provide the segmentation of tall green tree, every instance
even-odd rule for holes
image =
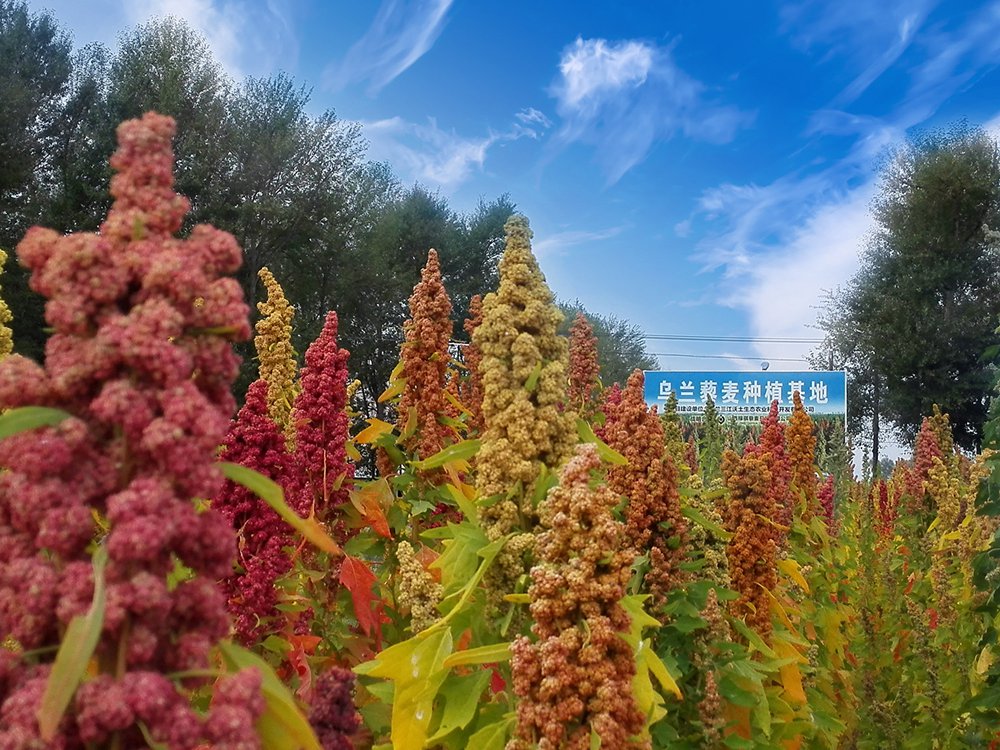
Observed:
[[[0,101],[4,102],[0,122],[0,244],[9,248],[39,215],[39,193],[47,188],[50,176],[49,155],[57,137],[60,117],[71,71],[72,44],[68,36],[48,13],[31,14],[24,2],[0,0]]]
[[[963,125],[913,139],[893,153],[882,172],[879,192],[873,204],[876,228],[865,250],[861,269],[849,285],[837,324],[857,339],[877,394],[878,412],[895,424],[904,439],[912,439],[935,403],[950,414],[956,443],[967,449],[976,449],[981,441],[994,371],[983,359],[984,350],[996,341],[995,330],[1000,313],[1000,266],[997,262],[998,243],[992,230],[1000,226],[1000,148],[985,131]]]
[[[48,13],[32,14],[24,2],[13,0],[0,0],[0,101],[3,105],[0,120],[0,248],[11,251],[29,226],[41,219],[55,180],[52,155],[59,143],[62,118],[72,67],[72,45],[69,37]],[[44,344],[43,300],[28,288],[28,275],[16,262],[8,264],[4,285],[4,295],[15,315],[14,339],[17,352],[39,358]]]
[[[177,190],[191,201],[192,209],[187,219],[188,225],[210,220],[213,203],[211,192],[216,176],[224,172],[224,162],[229,158],[228,105],[231,100],[232,83],[214,57],[206,39],[183,20],[169,16],[152,20],[123,33],[110,64],[105,124],[98,137],[104,139],[106,154],[112,154],[117,124],[152,110],[174,117],[177,124],[177,134],[174,140],[175,166]]]
[[[336,309],[341,316],[340,341],[352,353],[349,365],[352,375],[361,381],[364,394],[370,402],[382,392],[398,359],[402,336],[402,325],[408,316],[407,302],[431,248],[448,257],[456,253],[461,233],[461,223],[444,198],[416,185],[388,203],[366,233],[347,249],[336,282]],[[377,405],[378,414],[384,418],[386,406]],[[442,270],[444,277],[450,272],[446,265]]]
[[[639,326],[614,315],[606,316],[587,311],[578,299],[572,303],[560,302],[559,307],[566,316],[560,328],[561,335],[568,335],[569,327],[579,311],[590,323],[597,339],[598,357],[601,381],[606,387],[614,383],[624,384],[635,369],[646,370],[655,370],[658,365],[657,359],[647,351],[644,334]]]
[[[847,389],[848,412],[845,432],[864,447],[871,466],[879,466],[884,418],[882,401],[886,388],[884,376],[876,369],[874,359],[878,347],[888,344],[878,336],[878,331],[863,330],[858,327],[858,322],[864,311],[858,306],[864,302],[860,291],[866,277],[860,272],[846,285],[826,294],[820,308],[817,326],[825,332],[823,344],[807,356],[813,369],[848,370]]]

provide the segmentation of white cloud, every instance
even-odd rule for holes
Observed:
[[[533,242],[533,250],[539,258],[554,255],[565,255],[569,248],[583,244],[600,241],[612,238],[620,234],[625,229],[623,225],[600,230],[590,231],[576,230],[561,232],[545,236]]]
[[[873,224],[869,206],[875,190],[875,182],[869,183],[831,199],[814,210],[797,229],[784,240],[764,252],[758,253],[742,269],[727,302],[747,311],[753,336],[761,337],[788,337],[821,338],[823,334],[812,326],[825,293],[845,284],[858,268],[859,253]],[[815,346],[807,344],[781,344],[780,356],[798,357],[806,355]],[[778,345],[756,345],[760,354],[773,353]]]
[[[361,123],[369,143],[369,158],[388,161],[406,177],[432,186],[453,189],[466,180],[476,170],[482,169],[489,151],[497,143],[516,140],[523,137],[537,137],[534,131],[515,122],[507,132],[491,132],[481,137],[468,137],[440,128],[434,119],[429,119],[426,124],[411,123],[399,117]]]
[[[515,114],[515,118],[516,122],[511,127],[510,135],[518,137],[526,137],[536,140],[540,139],[544,134],[552,125],[551,121],[539,110],[530,107],[521,110]]]
[[[606,95],[616,95],[621,89],[638,87],[646,81],[654,62],[654,48],[642,42],[627,41],[617,45],[609,45],[604,39],[588,40],[578,38],[573,46],[564,51],[560,64],[561,82],[557,85],[558,97],[563,108],[581,109],[598,105]]]
[[[527,126],[535,125],[539,126],[543,129],[547,129],[551,127],[552,123],[546,115],[540,111],[532,107],[528,107],[516,113],[515,118]]]
[[[752,114],[710,100],[705,86],[680,69],[674,62],[671,48],[635,40],[612,42],[602,39],[578,39],[562,51],[557,80],[551,88],[562,123],[556,139],[563,145],[577,141],[595,146],[597,159],[611,184],[643,160],[656,141],[668,139],[679,133],[693,139],[714,143],[726,143],[732,139],[738,129],[751,123]]]
[[[383,0],[372,24],[363,36],[351,48],[342,62],[327,69],[323,78],[332,89],[339,89],[356,82],[367,81],[369,94],[374,94],[410,67],[432,47],[443,29],[452,0]]]

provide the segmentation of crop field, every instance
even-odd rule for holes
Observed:
[[[356,748],[522,750],[529,748],[991,748],[999,746],[997,479],[992,451],[973,456],[955,449],[946,413],[927,414],[908,460],[874,481],[856,481],[841,422],[814,424],[796,392],[792,417],[782,424],[776,405],[753,429],[712,421],[693,433],[669,401],[662,414],[646,406],[638,369],[623,384],[601,385],[593,331],[581,315],[566,338],[557,332],[562,316],[532,254],[529,222],[517,214],[508,221],[496,291],[471,301],[461,362],[449,354],[453,313],[438,254],[431,249],[411,297],[398,363],[376,400],[387,419],[373,418],[338,340],[339,319],[332,310],[300,366],[291,341],[296,309],[271,271],[258,269],[262,296],[254,338],[256,378],[236,401],[232,388],[240,366],[232,344],[251,338],[250,310],[233,275],[242,262],[234,237],[204,224],[178,237],[188,204],[173,189],[172,119],[152,113],[120,125],[111,191],[114,202],[98,233],[63,234],[33,227],[15,250],[45,302],[48,337],[43,365],[11,352],[10,312],[1,308],[0,428],[0,749]]]

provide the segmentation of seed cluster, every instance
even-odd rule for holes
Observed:
[[[255,643],[265,634],[274,630],[269,624],[277,615],[275,582],[291,569],[292,562],[284,548],[294,545],[294,535],[286,522],[254,493],[239,484],[227,481],[211,506],[221,512],[237,531],[239,573],[232,573],[221,581],[233,619],[237,637],[247,645]],[[284,437],[268,414],[269,383],[260,378],[249,386],[245,402],[226,437],[220,458],[260,472],[284,488],[286,502],[303,517],[308,516],[310,502],[303,492],[293,457],[287,452]]]
[[[554,471],[569,458],[576,438],[575,414],[565,409],[567,381],[568,342],[556,332],[562,317],[532,253],[530,244],[531,232],[524,216],[513,216],[506,224],[506,249],[499,266],[500,288],[483,299],[483,323],[476,328],[472,340],[482,353],[483,415],[486,426],[477,460],[477,488],[482,498],[500,498],[480,509],[480,519],[491,541],[519,531],[505,546],[488,575],[487,583],[494,592],[509,593],[520,576],[527,572],[526,559],[532,544],[536,513],[533,505],[534,487],[544,467]]]
[[[626,458],[628,464],[610,466],[607,472],[608,487],[628,499],[625,509],[626,540],[635,555],[649,553],[650,568],[646,576],[646,584],[657,606],[664,603],[668,592],[679,583],[679,564],[683,556],[686,525],[681,514],[676,473],[671,460],[665,454],[663,426],[655,411],[647,408],[644,397],[644,375],[637,369],[630,375],[618,405],[605,404],[605,442]]]
[[[482,299],[480,295],[474,295],[471,299],[469,305],[468,318],[464,321],[463,328],[469,338],[469,344],[464,348],[463,355],[464,363],[467,369],[466,376],[462,379],[459,391],[459,401],[472,413],[468,423],[470,434],[480,434],[484,427],[482,411],[483,393],[482,375],[480,370],[482,357],[479,347],[474,343],[474,333],[482,322]]]
[[[89,547],[95,535],[95,515],[107,523],[106,607],[92,674],[79,689],[53,740],[40,740],[36,712],[52,665],[6,651],[0,661],[0,748],[72,748],[106,742],[114,735],[122,747],[145,746],[137,722],[142,722],[154,740],[176,750],[190,750],[207,740],[219,747],[257,747],[256,738],[222,731],[234,715],[249,728],[263,708],[256,671],[242,672],[221,685],[206,720],[193,711],[183,689],[190,680],[172,681],[165,674],[210,668],[209,650],[230,631],[225,598],[214,582],[230,574],[235,549],[234,534],[225,517],[213,510],[199,511],[191,499],[215,497],[223,484],[214,459],[235,406],[230,388],[239,366],[229,341],[249,338],[248,311],[236,280],[226,277],[239,267],[242,253],[232,236],[205,225],[196,226],[186,240],[175,239],[189,204],[173,191],[172,119],[152,113],[120,125],[111,191],[116,200],[99,234],[61,235],[42,228],[31,229],[17,248],[20,259],[32,271],[31,287],[47,298],[46,319],[51,328],[44,368],[17,355],[0,362],[0,409],[34,404],[57,407],[73,415],[55,427],[33,430],[0,442],[0,464],[11,468],[0,476],[0,633],[11,635],[26,651],[55,645],[71,619],[87,611],[96,585]],[[179,561],[191,572],[188,579],[170,588],[166,579]]]
[[[256,334],[254,341],[259,363],[259,377],[268,384],[267,396],[268,412],[271,418],[284,434],[289,449],[294,448],[295,426],[291,419],[292,408],[299,389],[296,379],[297,371],[297,356],[291,341],[294,309],[285,296],[283,290],[269,269],[263,267],[257,273],[267,292],[266,300],[257,304],[257,308],[262,317],[255,325]]]
[[[594,410],[594,402],[597,396],[600,369],[598,358],[597,339],[589,322],[583,312],[578,312],[570,328],[569,347],[569,386],[567,395],[569,407],[584,415],[590,415]]]
[[[727,550],[729,572],[733,587],[741,596],[733,604],[733,613],[765,639],[771,634],[770,609],[768,591],[774,591],[777,584],[776,569],[776,543],[772,520],[775,513],[773,498],[770,493],[772,478],[764,457],[747,452],[741,457],[732,451],[726,451],[723,457],[723,476],[731,495],[725,514],[726,527],[732,534]]]
[[[437,251],[430,250],[427,262],[409,300],[410,318],[404,324],[404,342],[401,350],[402,376],[406,381],[398,406],[398,425],[402,433],[413,410],[416,418],[416,428],[411,435],[402,441],[404,447],[422,458],[426,458],[438,452],[449,442],[454,440],[454,432],[438,420],[448,412],[444,392],[449,360],[448,345],[452,335],[451,303],[443,285]]]
[[[816,440],[813,423],[803,406],[800,393],[796,390],[793,395],[794,409],[785,433],[788,463],[790,470],[790,479],[789,488],[794,502],[802,502],[802,517],[807,520],[817,512],[817,488],[815,458]]]
[[[347,460],[346,445],[349,434],[347,403],[348,351],[338,347],[336,338],[338,322],[336,313],[331,311],[327,314],[321,334],[307,349],[300,379],[301,391],[294,404],[293,417],[296,427],[296,455],[304,480],[303,486],[314,506],[316,515],[322,521],[333,524],[336,509],[348,500],[350,487],[354,476],[354,466]]]
[[[560,485],[550,491],[539,509],[544,530],[538,537],[538,563],[531,569],[530,604],[535,640],[522,635],[512,644],[514,689],[518,696],[516,733],[507,750],[590,748],[592,731],[601,739],[601,746],[610,750],[650,747],[649,742],[635,737],[644,726],[644,717],[637,709],[630,685],[635,671],[634,654],[621,635],[629,630],[630,619],[620,604],[629,578],[632,555],[624,546],[623,528],[611,513],[618,500],[616,493],[603,484],[593,485],[592,474],[601,467],[595,446],[588,444],[580,446],[560,475]]]

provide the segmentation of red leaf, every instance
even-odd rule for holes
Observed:
[[[299,678],[299,686],[296,691],[296,695],[309,705],[312,701],[312,672],[306,652],[299,645],[295,645],[288,655],[288,660],[295,671]]]
[[[374,595],[374,589],[377,582],[377,578],[367,565],[361,560],[345,555],[341,565],[339,581],[350,592],[357,620],[366,636],[370,636],[373,632],[378,631],[376,637],[380,640],[380,607],[372,606],[381,604]]]
[[[492,693],[495,694],[502,692],[506,687],[506,682],[498,669],[494,666],[491,673],[490,685]]]

